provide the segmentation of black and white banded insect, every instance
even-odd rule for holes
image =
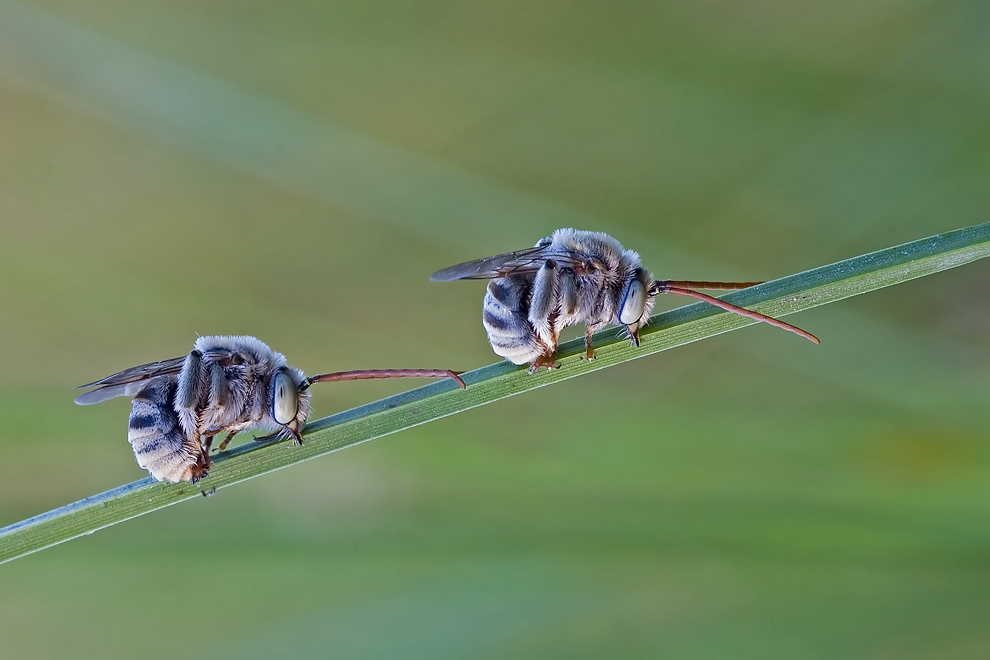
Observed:
[[[448,377],[465,387],[457,373],[449,370],[368,370],[341,372],[306,377],[301,370],[288,366],[285,357],[253,336],[201,336],[188,355],[132,368],[83,386],[96,388],[77,397],[75,402],[80,405],[91,405],[119,396],[134,396],[128,426],[128,436],[139,465],[158,480],[195,482],[207,475],[211,465],[210,451],[216,435],[227,433],[217,450],[223,451],[236,433],[251,429],[272,431],[274,436],[291,437],[301,445],[301,434],[310,413],[310,385],[314,383],[378,378],[421,377]]]
[[[639,330],[647,324],[657,295],[667,293],[693,297],[732,312],[788,330],[817,343],[818,339],[801,329],[768,316],[733,305],[694,290],[699,288],[729,290],[747,288],[760,282],[718,282],[655,280],[641,264],[639,254],[624,248],[617,240],[603,233],[563,228],[526,249],[462,263],[436,272],[430,277],[434,282],[468,279],[490,279],[483,305],[483,323],[494,352],[516,364],[529,363],[531,372],[543,366],[553,369],[559,334],[563,328],[579,323],[586,324],[586,358],[593,359],[592,334],[610,324],[625,326],[634,345],[639,345]]]

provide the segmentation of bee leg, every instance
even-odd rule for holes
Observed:
[[[254,437],[252,441],[259,442],[263,442],[273,440],[278,438],[282,431],[276,431],[276,432],[263,436]],[[295,446],[300,446],[303,444],[302,439],[298,432],[293,429],[291,421],[286,427],[292,435]]]
[[[204,439],[201,449],[201,457],[207,469],[211,463],[210,451],[215,435],[207,435]]]
[[[223,408],[229,403],[230,393],[229,386],[226,375],[222,367],[216,361],[209,364],[210,380],[210,406],[214,408]]]
[[[202,361],[202,353],[198,350],[193,350],[187,356],[178,377],[178,384],[175,399],[175,408],[180,426],[187,437],[198,436],[198,408],[203,387],[204,368]]]
[[[531,364],[529,368],[529,373],[534,374],[538,372],[541,367],[546,367],[549,372],[557,368],[555,364],[555,350],[551,350],[546,352],[537,357]]]
[[[176,407],[182,410],[194,410],[198,404],[202,378],[202,353],[198,350],[193,350],[188,354],[178,377],[178,388],[175,400]]]
[[[207,476],[209,472],[210,464],[203,462],[199,462],[190,468],[190,480],[192,484],[196,485],[199,481]]]
[[[237,433],[236,431],[230,431],[220,445],[218,446],[217,451],[221,452],[225,450],[233,438]]]
[[[578,296],[574,270],[569,268],[562,269],[559,281],[559,309],[561,314],[565,316],[569,316],[573,315],[577,307]]]
[[[203,445],[201,445],[201,450],[196,463],[190,467],[190,481],[194,484],[198,483],[200,479],[205,478],[208,474],[212,462],[209,455],[209,448],[212,443],[213,436],[207,436]]]
[[[590,326],[586,328],[586,337],[585,335],[586,353],[583,359],[590,360],[594,360],[596,356],[592,346],[592,336],[594,332]]]
[[[547,259],[543,266],[537,272],[534,278],[530,303],[527,319],[534,330],[542,345],[556,347],[556,341],[554,323],[555,318],[558,314],[559,301],[558,288],[561,270],[553,259]]]

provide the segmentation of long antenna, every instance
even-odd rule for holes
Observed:
[[[674,287],[689,289],[726,290],[740,290],[761,284],[764,282],[724,282],[702,281],[688,281],[666,280],[662,282]]]
[[[774,326],[797,334],[817,344],[821,342],[813,335],[797,327],[769,316],[728,303],[712,296],[679,286],[688,282],[672,281],[654,281],[650,288],[650,294],[655,295],[665,293],[680,295],[703,301],[720,308],[754,320],[764,322]],[[731,283],[703,282],[692,282],[696,285],[704,284],[706,288],[721,288],[713,285],[723,284],[730,286],[727,288],[737,288]]]
[[[399,378],[452,378],[463,390],[467,386],[458,374],[462,373],[448,370],[413,369],[383,369],[379,370],[357,370],[314,375],[305,379],[304,385],[300,387],[300,391],[307,389],[312,384],[318,382],[331,382],[370,379]]]

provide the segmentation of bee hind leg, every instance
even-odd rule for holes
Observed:
[[[178,377],[178,387],[175,402],[177,408],[181,410],[194,410],[199,402],[203,374],[202,353],[198,350],[193,350],[187,356]]]
[[[190,481],[195,484],[208,475],[212,462],[209,453],[209,448],[212,442],[213,436],[208,436],[205,443],[201,447],[200,455],[198,457],[196,463],[189,467]]]
[[[203,477],[207,474],[212,462],[210,455],[210,451],[215,435],[207,435],[204,439],[201,446],[200,456],[195,466],[193,466],[194,482]],[[195,476],[197,472],[201,472],[200,476]]]
[[[559,331],[555,328],[556,314],[553,314],[549,320],[548,325],[551,333],[549,338],[545,338],[537,333],[536,338],[536,347],[542,351],[531,363],[529,369],[529,373],[534,374],[542,367],[552,370],[559,368],[555,362]]]
[[[198,463],[195,465],[190,467],[190,482],[195,485],[202,479],[208,476],[210,465]]]
[[[545,367],[549,372],[557,368],[558,368],[555,363],[555,351],[551,350],[550,352],[542,354],[535,359],[530,365],[529,369],[529,373],[534,374],[538,372],[541,367]]]

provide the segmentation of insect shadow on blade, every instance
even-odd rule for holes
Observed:
[[[133,396],[133,402],[128,424],[128,436],[138,463],[157,480],[196,482],[206,476],[211,466],[210,450],[215,436],[228,433],[216,451],[223,451],[236,433],[252,429],[272,431],[272,435],[260,439],[292,437],[297,445],[302,443],[301,433],[310,414],[310,387],[313,383],[368,379],[422,377],[454,379],[462,389],[465,385],[458,372],[447,370],[408,369],[360,370],[306,376],[301,370],[288,366],[284,356],[253,336],[201,336],[188,355],[135,367],[82,386],[96,388],[77,397],[74,402],[80,405],[96,404],[119,396]]]
[[[657,280],[643,267],[638,253],[625,249],[615,238],[603,233],[563,228],[540,240],[534,247],[462,263],[433,273],[431,281],[450,281],[466,279],[489,279],[483,306],[483,324],[494,352],[516,364],[529,363],[531,373],[542,367],[553,368],[559,335],[563,328],[579,323],[586,324],[586,359],[593,359],[592,334],[610,324],[625,326],[634,345],[639,346],[639,330],[648,323],[657,295],[667,293],[691,297],[731,312],[793,332],[817,344],[817,338],[801,329],[776,319],[723,301],[693,289],[738,290],[761,283]]]

